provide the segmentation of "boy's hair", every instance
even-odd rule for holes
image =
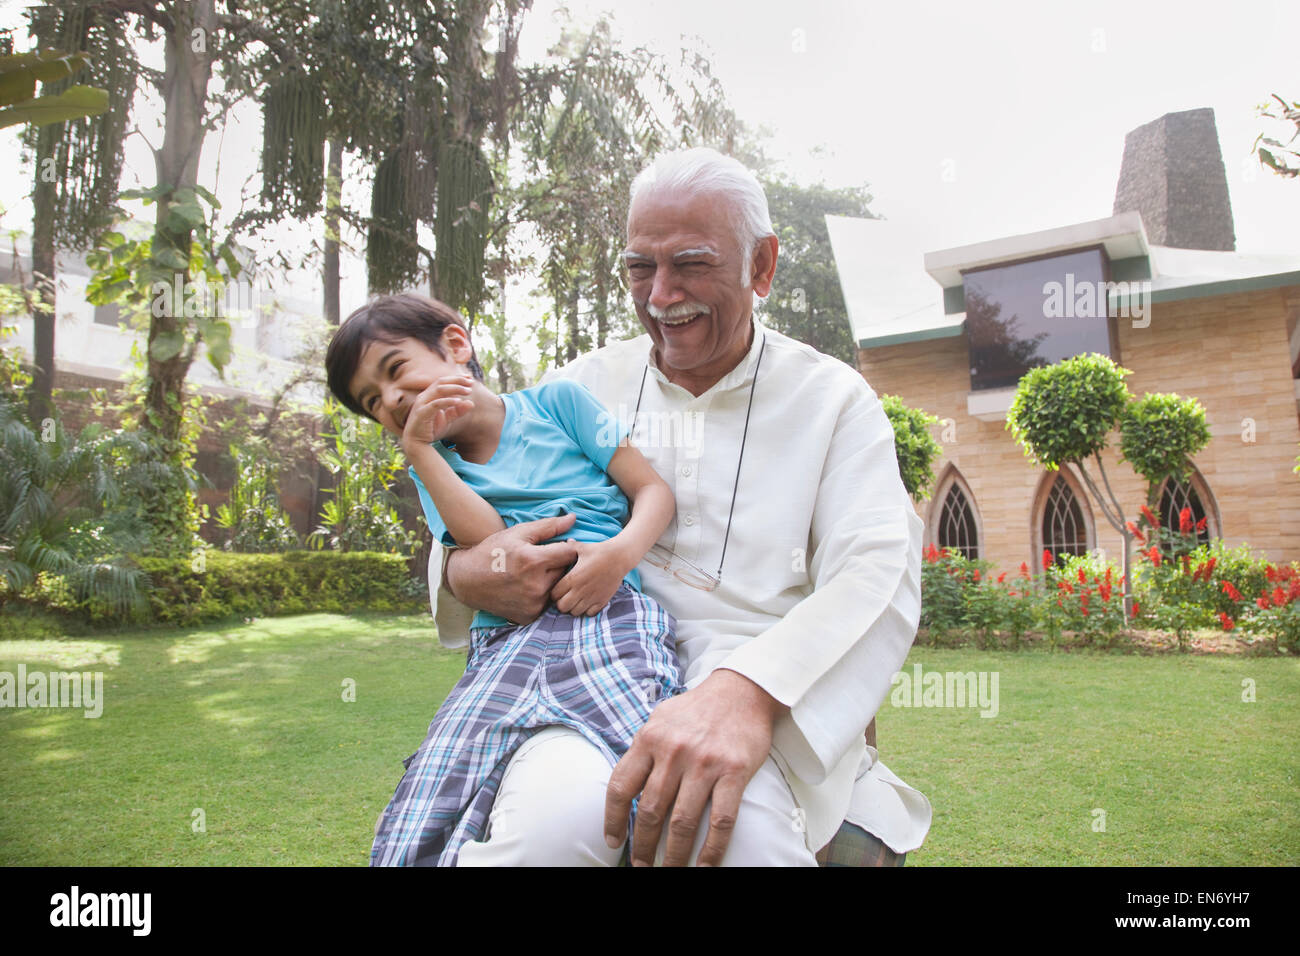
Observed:
[[[328,387],[335,397],[353,412],[373,418],[350,394],[349,387],[366,346],[373,341],[397,343],[404,339],[416,339],[445,359],[441,344],[442,335],[448,325],[456,325],[469,334],[462,317],[445,303],[418,293],[378,296],[350,314],[337,330],[329,343],[325,357]],[[471,359],[466,365],[473,376],[482,382],[484,375],[473,352],[471,342]]]

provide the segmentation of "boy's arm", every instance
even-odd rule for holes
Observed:
[[[670,488],[658,475],[645,457],[625,438],[610,460],[607,472],[628,498],[632,507],[628,523],[618,535],[603,542],[594,543],[574,542],[579,554],[577,564],[557,582],[551,594],[558,610],[575,615],[595,615],[606,605],[627,573],[636,567],[668,526],[675,512],[675,501]]]
[[[403,441],[403,449],[425,487],[448,531],[460,547],[474,546],[490,535],[507,527],[497,511],[483,498],[471,489],[431,445],[414,442]]]

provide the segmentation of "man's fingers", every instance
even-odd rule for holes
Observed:
[[[653,764],[647,748],[639,747],[634,737],[632,745],[612,771],[607,787],[607,796],[605,809],[604,830],[607,844],[612,848],[621,847],[627,840],[627,823],[633,801],[641,790],[652,769]]]
[[[558,536],[571,528],[576,520],[576,514],[571,513],[563,515],[539,519],[514,525],[510,530],[520,535],[527,541],[533,544],[553,538]]]
[[[705,778],[687,776],[683,780],[667,825],[667,837],[663,866],[686,866],[689,862],[691,852],[708,803],[712,781]]]
[[[740,776],[732,775],[721,778],[714,786],[706,836],[696,866],[720,866],[732,835],[747,781]]]
[[[568,541],[562,541],[536,547],[541,552],[538,556],[542,568],[554,570],[567,570],[576,562],[579,556],[579,547],[577,543]]]
[[[631,861],[633,865],[651,866],[665,826],[671,813],[681,780],[681,771],[671,764],[656,764],[645,785],[638,800],[633,837]]]

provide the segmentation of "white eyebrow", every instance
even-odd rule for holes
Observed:
[[[701,256],[718,257],[719,253],[712,247],[703,246],[703,247],[694,248],[683,250],[674,254],[673,259],[676,260],[690,257]]]
[[[713,247],[703,246],[679,251],[672,256],[674,261],[699,256],[705,256],[717,258],[721,255]],[[648,255],[630,250],[625,250],[621,255],[625,261],[640,261],[653,262],[653,257]]]

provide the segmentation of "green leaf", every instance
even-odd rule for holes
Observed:
[[[100,114],[108,110],[109,100],[107,91],[95,88],[79,86],[71,88],[56,96],[45,96],[21,102],[0,111],[0,129],[23,123],[38,126]]]
[[[185,342],[185,337],[182,331],[160,333],[152,342],[150,346],[150,354],[153,359],[164,362],[174,358],[181,352]]]
[[[176,249],[171,247],[163,247],[153,251],[152,260],[156,263],[166,268],[182,271],[187,271],[189,266],[189,259]]]

